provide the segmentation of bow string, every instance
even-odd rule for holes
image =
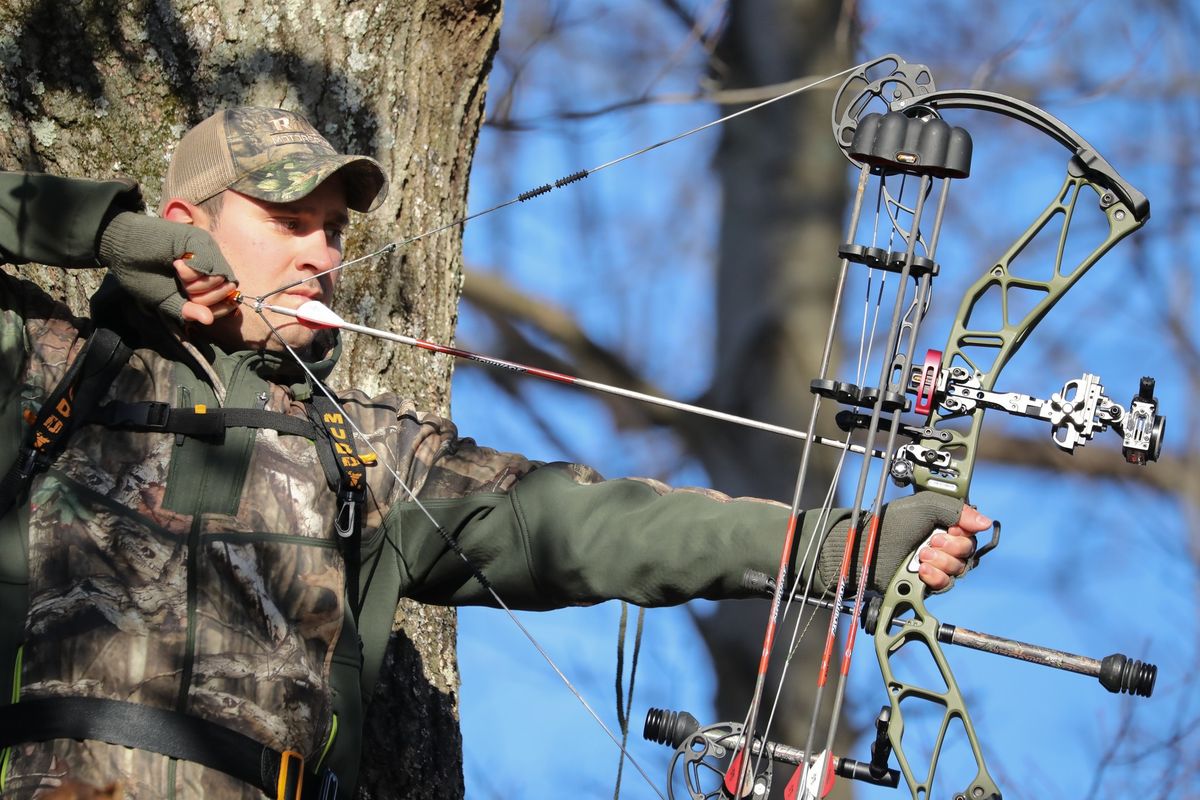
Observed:
[[[514,205],[531,200],[579,181],[593,174],[789,97],[810,90],[851,72],[854,68],[821,77],[785,91],[751,106],[597,165],[523,192],[505,201],[416,234],[393,241],[371,252],[328,269],[276,288],[258,297],[246,297],[236,291],[231,298],[247,305],[260,315],[282,347],[346,420],[366,452],[388,471],[401,489],[428,519],[449,547],[464,561],[475,578],[485,589],[618,749],[660,798],[665,797],[655,782],[600,717],[542,645],[509,607],[480,568],[473,564],[457,543],[394,468],[375,448],[337,399],[311,371],[296,351],[285,342],[267,316],[271,312],[292,316],[314,325],[341,328],[397,340],[395,335],[347,323],[324,309],[315,309],[310,304],[307,314],[267,303],[269,298],[352,266],[367,264],[410,244],[441,232],[459,227],[470,221]],[[519,365],[529,374],[619,394],[741,424],[770,429],[780,434],[800,437],[804,434],[781,427],[624,390]],[[442,351],[499,366],[508,366],[501,360],[441,347]],[[402,342],[434,350],[440,347],[428,342],[414,340]],[[821,444],[839,446],[837,440],[817,437]]]

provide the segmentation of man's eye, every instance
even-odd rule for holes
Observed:
[[[325,230],[328,238],[332,240],[340,240],[342,237],[344,232],[344,228],[340,226],[328,226]]]
[[[275,224],[284,231],[294,232],[300,228],[300,224],[299,220],[292,218],[275,218]]]

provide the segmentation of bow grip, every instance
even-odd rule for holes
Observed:
[[[1001,524],[997,519],[992,526],[992,535],[990,541],[979,547],[975,551],[967,560],[963,575],[977,566],[982,557],[996,548],[999,543],[1001,531]],[[905,568],[908,573],[915,575],[919,572],[920,561],[919,554],[924,547],[929,546],[933,537],[939,534],[949,534],[947,529],[939,527],[934,530],[913,552]],[[936,593],[946,592],[953,587],[956,578],[952,575],[950,585]]]

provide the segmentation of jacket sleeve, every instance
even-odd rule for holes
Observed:
[[[748,596],[741,582],[747,568],[776,574],[789,515],[782,504],[754,499],[734,499],[710,490],[669,488],[660,483],[641,479],[602,480],[587,467],[561,463],[540,465],[517,456],[478,448],[465,439],[431,473],[431,484],[441,490],[421,495],[429,517],[410,500],[393,505],[386,525],[400,569],[402,594],[427,603],[495,605],[496,601],[473,573],[477,569],[510,608],[537,610],[623,599],[645,607],[676,604],[695,598],[720,599]],[[447,474],[471,473],[476,490],[455,498],[446,490]],[[793,555],[805,553],[815,524],[802,524]],[[829,523],[839,522],[846,512],[839,512]],[[818,575],[816,592],[826,588]]]
[[[56,266],[96,266],[96,254],[99,236],[111,215],[121,211],[141,209],[141,196],[135,183],[120,180],[96,181],[59,177],[40,173],[0,172],[0,262],[17,264],[33,262]]]

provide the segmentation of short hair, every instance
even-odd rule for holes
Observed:
[[[215,226],[221,214],[225,192],[223,191],[199,203],[197,207],[203,211],[208,217],[210,221],[210,228]]]

